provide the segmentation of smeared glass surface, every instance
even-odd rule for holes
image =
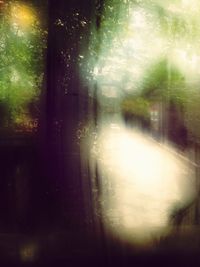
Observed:
[[[1,4],[0,31],[0,102],[1,124],[1,130],[25,132],[32,132],[37,130],[39,111],[39,99],[41,91],[43,76],[44,49],[46,45],[46,33],[40,23],[40,18],[33,6],[17,1],[7,1]]]
[[[193,147],[199,139],[199,114],[197,106],[199,102],[199,64],[200,12],[198,1],[161,1],[157,0],[149,1],[130,0],[116,1],[107,0],[101,5],[96,5],[96,18],[91,25],[89,51],[87,56],[80,56],[85,64],[84,68],[80,67],[82,82],[89,87],[90,95],[97,99],[97,138],[91,148],[92,159],[97,161],[99,191],[98,200],[102,211],[103,223],[108,232],[127,240],[147,240],[168,229],[175,211],[187,206],[194,200],[197,192],[195,191],[196,181],[195,171],[198,164]],[[97,204],[97,214],[99,208]]]

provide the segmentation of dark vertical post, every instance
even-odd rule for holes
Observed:
[[[84,117],[82,108],[82,102],[88,97],[84,87],[81,83],[79,69],[79,59],[81,42],[87,43],[88,26],[91,19],[91,11],[93,7],[93,1],[89,0],[85,1],[73,0],[66,1],[62,0],[49,0],[49,30],[48,41],[47,64],[47,93],[46,97],[47,101],[46,114],[47,112],[46,127],[46,155],[48,172],[52,186],[52,194],[58,210],[60,214],[59,221],[65,227],[70,228],[75,230],[84,228],[85,219],[83,203],[81,170],[80,153],[80,148],[77,138],[77,131],[82,118]]]

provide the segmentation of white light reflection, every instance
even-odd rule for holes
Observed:
[[[146,14],[144,10],[140,9],[137,10],[133,12],[131,21],[133,26],[133,28],[141,29],[146,27],[147,23],[146,18]]]
[[[98,67],[95,67],[93,71],[94,76],[97,76],[99,72],[99,71]]]
[[[187,48],[179,48],[172,50],[170,56],[171,56],[171,60],[182,72],[185,76],[185,78],[190,80],[193,79],[199,80],[199,76],[198,78],[200,72],[198,67],[200,63],[200,57],[199,53],[196,52],[197,49],[188,46]]]
[[[111,123],[103,126],[99,141],[99,152],[97,155],[97,160],[100,167],[101,188],[102,194],[101,201],[105,226],[111,234],[117,235],[122,239],[135,242],[146,242],[167,229],[170,213],[175,204],[184,205],[194,194],[194,179],[192,170],[170,152],[148,137],[141,132],[133,129],[129,130],[119,123]]]

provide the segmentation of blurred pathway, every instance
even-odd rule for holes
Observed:
[[[114,119],[110,118],[100,124],[100,134],[95,149],[95,156],[98,163],[99,169],[100,200],[105,228],[111,233],[118,236],[123,239],[144,240],[148,239],[158,234],[168,226],[170,216],[174,210],[182,207],[192,200],[195,194],[195,176],[194,169],[191,164],[177,155],[177,151],[171,147],[163,146],[136,128],[129,129],[124,125],[120,119]]]

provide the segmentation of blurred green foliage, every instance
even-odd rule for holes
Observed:
[[[29,105],[33,102],[37,103],[38,102],[41,90],[43,77],[43,71],[44,64],[43,60],[44,54],[44,49],[46,45],[46,36],[47,32],[40,26],[39,17],[38,19],[33,7],[24,4],[16,1],[7,1],[1,13],[0,20],[0,114],[5,118],[1,118],[1,127],[7,127],[11,128],[15,125],[19,125],[30,119],[32,114],[30,114]],[[15,13],[14,7],[21,12]]]
[[[128,97],[122,101],[122,106],[121,104],[122,112],[127,115],[132,115],[134,116],[143,118],[148,119],[150,115],[149,112],[149,110],[150,104],[148,100],[141,97],[137,97],[131,96],[133,97]]]
[[[187,99],[185,79],[179,70],[168,61],[165,58],[152,65],[146,74],[142,83],[142,88],[141,95],[150,101],[165,101],[172,102],[178,105],[184,105]]]
[[[149,117],[150,109],[155,104],[161,104],[162,108],[160,118],[165,118],[169,127],[173,127],[172,116],[177,117],[181,125],[187,128],[187,132],[192,136],[200,140],[200,118],[199,105],[200,97],[199,82],[200,48],[199,50],[200,38],[200,2],[196,0],[187,1],[155,0],[150,1],[146,0],[124,0],[120,1],[110,0],[105,0],[101,9],[98,27],[94,27],[91,35],[89,61],[89,72],[91,77],[91,81],[96,81],[99,88],[105,84],[112,84],[116,91],[121,91],[120,96],[121,106],[122,112],[128,114],[133,117],[138,116],[145,118]]]

